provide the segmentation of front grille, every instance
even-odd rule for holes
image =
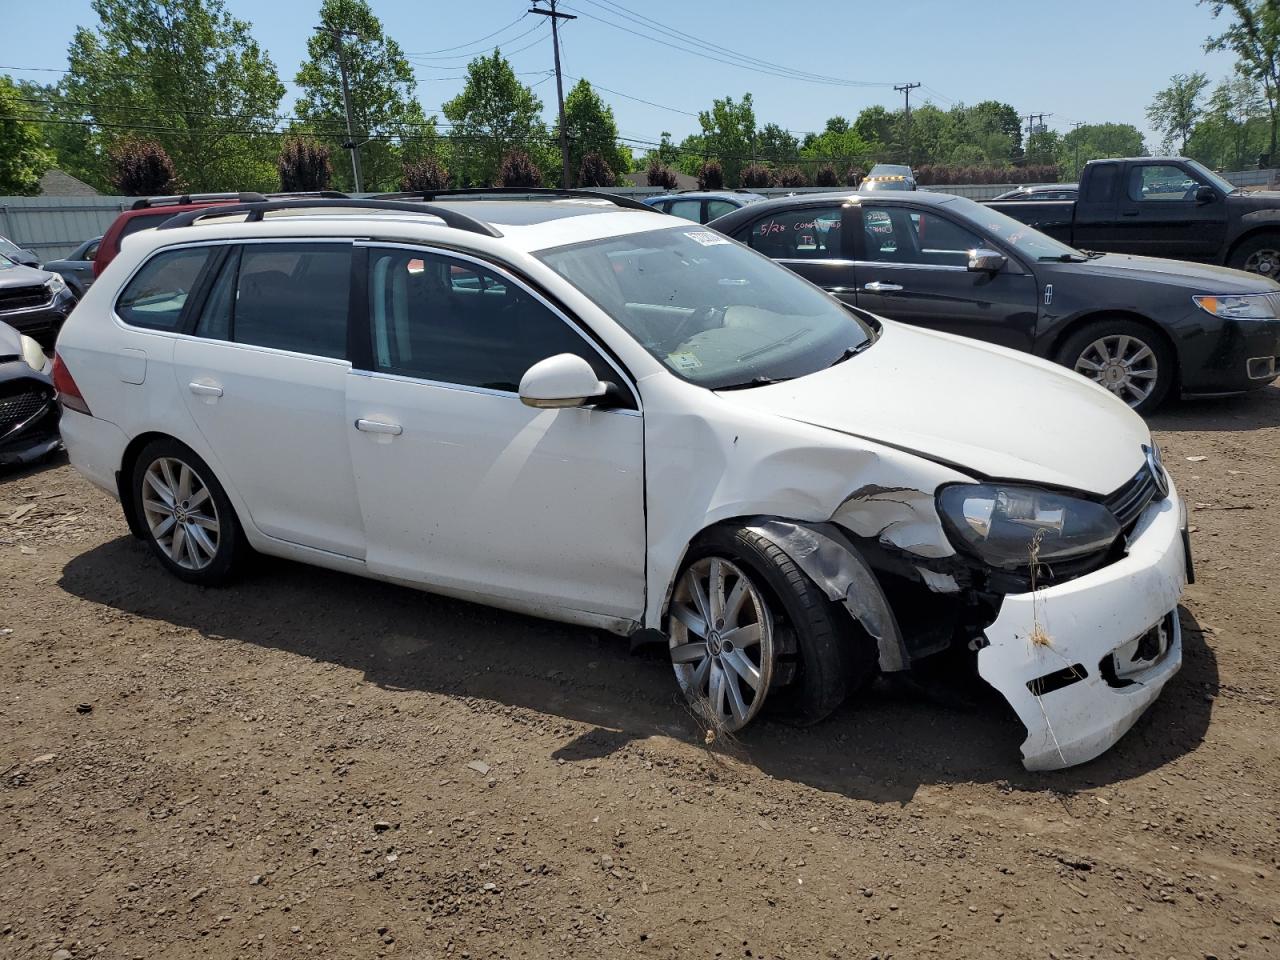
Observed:
[[[0,310],[11,310],[26,309],[44,306],[52,302],[53,297],[44,285],[0,288]]]
[[[1113,513],[1125,534],[1129,533],[1144,509],[1153,501],[1163,498],[1148,467],[1144,465],[1133,478],[1103,501],[1105,506]]]
[[[36,414],[50,402],[52,396],[46,389],[30,389],[0,397],[0,435],[4,434],[16,426],[26,421]]]

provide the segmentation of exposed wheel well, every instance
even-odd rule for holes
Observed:
[[[1148,317],[1134,312],[1112,310],[1089,314],[1076,318],[1054,336],[1047,358],[1056,362],[1060,351],[1068,339],[1080,330],[1093,323],[1117,320],[1129,321],[1141,325],[1170,349],[1175,359],[1175,364],[1173,389],[1176,391],[1180,378],[1180,359],[1176,344],[1166,331]]]
[[[159,432],[149,432],[138,435],[131,440],[123,453],[120,466],[116,473],[117,488],[121,505],[127,522],[132,535],[139,539],[145,539],[146,530],[135,509],[133,493],[130,487],[130,482],[137,459],[143,449],[154,440],[169,439],[181,442],[169,435]]]

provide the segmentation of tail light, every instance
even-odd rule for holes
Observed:
[[[52,372],[52,377],[58,401],[64,408],[73,410],[83,414],[92,416],[90,409],[75,381],[60,355],[55,350]]]

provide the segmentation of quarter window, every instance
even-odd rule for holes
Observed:
[[[536,363],[557,354],[570,353],[586,358],[601,379],[617,381],[617,374],[579,333],[524,290],[486,268],[436,254],[391,248],[376,248],[369,251],[369,309],[374,370],[444,383],[515,392],[524,373]]]
[[[841,239],[841,208],[837,206],[805,208],[793,211],[782,211],[759,220],[753,225],[750,242],[753,248],[773,259],[830,259],[843,257]]]
[[[195,331],[198,336],[339,359],[346,357],[350,263],[350,244],[301,244],[285,243],[250,245],[230,250],[210,290]]]
[[[179,325],[189,292],[193,289],[210,254],[209,248],[199,247],[167,251],[154,256],[127,285],[117,301],[116,312],[126,322],[134,326],[160,330],[175,330]]]

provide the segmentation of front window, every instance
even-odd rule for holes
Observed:
[[[903,207],[881,207],[863,203],[864,240],[866,247],[866,261],[937,266],[968,266],[970,251],[984,245],[977,235],[928,210],[913,211]]]
[[[676,375],[710,389],[750,386],[805,376],[841,361],[871,342],[874,332],[838,301],[787,270],[710,230],[667,228],[544,251],[538,257],[591,299]]]
[[[992,208],[958,196],[945,204],[948,213],[966,221],[977,230],[984,232],[1015,250],[1020,254],[1032,261],[1082,261],[1087,259],[1083,253],[1042,233],[1027,225]]]
[[[1129,199],[1136,202],[1150,201],[1148,202],[1194,201],[1197,190],[1202,184],[1190,176],[1179,166],[1150,164],[1133,167],[1129,175],[1128,190]]]

